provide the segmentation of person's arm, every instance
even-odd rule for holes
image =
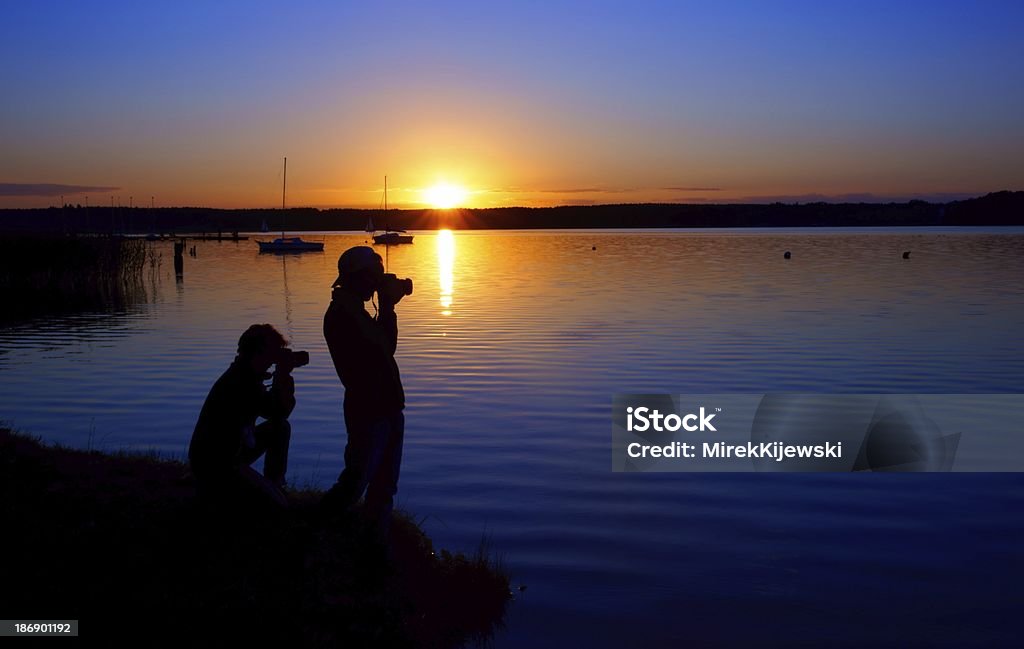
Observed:
[[[387,352],[392,356],[396,353],[397,345],[398,332],[397,317],[394,304],[387,301],[381,296],[377,320],[378,326],[383,334],[385,339],[385,347]]]
[[[294,379],[289,372],[275,371],[271,388],[264,393],[263,402],[260,409],[260,416],[269,419],[285,419],[290,415],[296,405]]]
[[[360,322],[358,318],[353,318],[340,306],[332,305],[325,315],[323,332],[334,366],[341,381],[347,387],[358,378],[358,374],[368,365],[372,356],[369,334],[373,334],[375,325],[368,313],[365,315],[366,323]]]

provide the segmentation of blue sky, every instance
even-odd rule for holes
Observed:
[[[289,156],[289,193],[297,205],[376,205],[384,174],[390,175],[398,205],[419,206],[422,189],[438,182],[460,185],[473,205],[656,201],[708,201],[873,194],[882,197],[941,196],[1024,188],[1024,38],[1024,2],[538,3],[339,3],[35,2],[10,5],[0,28],[4,98],[0,105],[0,206],[52,205],[53,196],[13,196],[2,188],[45,183],[97,188],[96,197],[157,195],[161,203],[264,207],[279,197],[281,157]]]

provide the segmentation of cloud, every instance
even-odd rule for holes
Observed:
[[[630,187],[615,189],[604,188],[582,189],[558,190],[548,190],[548,193],[584,193],[591,192],[603,194],[620,194],[640,191],[641,189]]]
[[[0,196],[51,196],[70,195],[86,193],[100,193],[116,191],[120,189],[119,187],[71,185],[48,183],[33,183],[29,184],[7,183],[0,183]]]
[[[567,188],[543,189],[526,189],[514,187],[505,189],[495,190],[506,193],[526,193],[549,194],[572,194],[587,193],[610,194],[618,194],[636,191],[634,188],[629,188],[613,189],[597,187]]]
[[[723,190],[717,187],[705,187],[675,186],[654,188],[650,187],[636,187],[610,188],[591,186],[593,187],[576,187],[545,189],[529,189],[518,187],[499,188],[490,191],[505,193],[561,194],[580,194],[584,193],[597,194],[609,194],[613,195],[639,192],[660,191],[703,192],[718,192]]]
[[[879,195],[871,193],[852,193],[829,195],[817,193],[811,193],[795,195],[778,195],[744,196],[729,202],[742,203],[810,203],[814,202],[835,203],[900,203],[912,200],[921,200],[937,203],[941,203],[978,197],[982,194],[965,192],[957,193],[938,193],[912,193],[897,195]]]

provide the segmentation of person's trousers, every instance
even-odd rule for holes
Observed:
[[[241,462],[244,467],[248,467],[265,454],[263,472],[262,477],[269,481],[279,488],[284,486],[291,432],[290,423],[285,419],[272,419],[263,422],[255,427],[253,437],[254,446],[244,449],[241,455]]]
[[[282,490],[285,480],[291,431],[290,423],[283,418],[263,422],[252,430],[251,445],[245,446],[239,457],[239,465],[211,467],[193,464],[193,471],[196,476],[200,492],[206,499],[228,503],[254,500],[287,506],[287,500]],[[265,454],[264,471],[262,475],[249,465]]]
[[[370,422],[355,422],[346,418],[348,439],[345,450],[345,467],[332,491],[337,493],[341,507],[351,507],[366,493],[365,505],[368,518],[376,524],[380,533],[385,535],[388,528],[399,477],[404,439],[404,414],[400,411]]]

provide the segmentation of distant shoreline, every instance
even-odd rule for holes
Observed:
[[[259,232],[265,223],[268,235],[282,231],[364,231],[371,218],[378,231],[387,227],[410,230],[497,230],[546,229],[842,227],[989,226],[1024,225],[1024,191],[1001,191],[978,198],[946,203],[931,203],[919,200],[896,203],[648,204],[625,204],[531,208],[523,207],[394,210],[293,208],[287,209],[231,209],[188,207],[145,208],[69,206],[37,209],[0,209],[0,232],[128,234],[222,233],[225,237],[234,232]]]

